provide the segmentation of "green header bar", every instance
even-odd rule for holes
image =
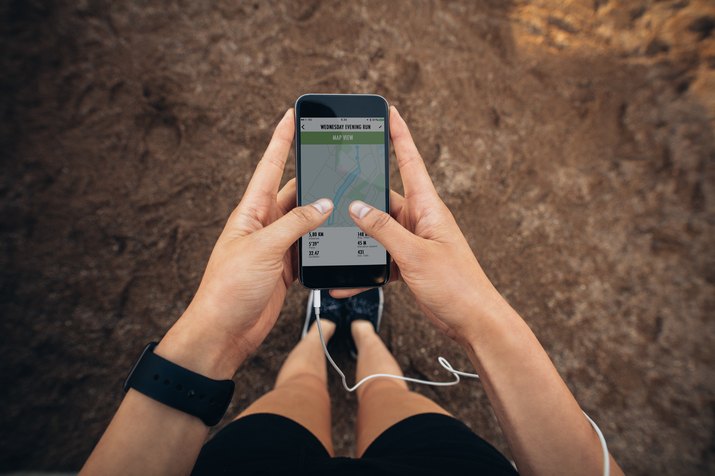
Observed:
[[[337,131],[335,132],[301,132],[300,138],[302,144],[306,145],[311,144],[384,144],[384,132],[359,132]]]

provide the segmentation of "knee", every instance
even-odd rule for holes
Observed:
[[[408,398],[411,393],[404,381],[389,379],[376,379],[365,382],[357,391],[357,396],[360,401],[373,399],[374,398]]]

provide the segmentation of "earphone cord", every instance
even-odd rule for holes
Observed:
[[[340,376],[342,384],[346,391],[353,392],[367,381],[378,378],[390,378],[419,384],[435,386],[449,386],[458,384],[460,381],[460,377],[479,379],[479,375],[474,373],[469,373],[455,370],[447,360],[440,355],[437,359],[439,363],[445,370],[453,375],[454,379],[450,381],[438,382],[419,379],[397,375],[380,373],[367,376],[355,383],[352,387],[348,385],[346,376],[333,359],[328,350],[323,334],[320,316],[321,298],[321,294],[320,290],[313,290],[313,303],[316,319],[316,323],[320,339],[324,353],[328,361],[335,370]],[[584,412],[585,416],[594,429],[599,439],[602,448],[603,456],[603,476],[610,476],[610,459],[606,441],[600,429],[594,421]]]

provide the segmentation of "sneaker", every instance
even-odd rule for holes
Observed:
[[[350,354],[355,360],[357,357],[357,349],[350,330],[352,321],[360,319],[369,321],[373,326],[376,333],[379,333],[381,320],[383,311],[384,295],[382,288],[373,288],[345,300],[343,326],[347,329],[348,333],[347,337]]]
[[[320,316],[321,320],[325,319],[334,322],[337,328],[339,326],[345,311],[344,310],[346,301],[332,298],[328,292],[324,292],[321,289],[321,303]],[[301,338],[305,337],[316,318],[313,303],[313,292],[311,291],[308,299],[304,324],[301,335]]]

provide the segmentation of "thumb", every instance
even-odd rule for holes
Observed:
[[[263,238],[270,245],[280,249],[283,252],[302,236],[321,225],[328,217],[333,209],[333,203],[330,199],[322,198],[310,204],[294,208],[269,226],[262,230]]]
[[[387,213],[373,207],[361,201],[358,200],[351,203],[349,209],[351,215],[356,224],[365,232],[372,237],[379,241],[396,260],[401,261],[405,256],[414,252],[417,247],[418,237],[406,229]]]

